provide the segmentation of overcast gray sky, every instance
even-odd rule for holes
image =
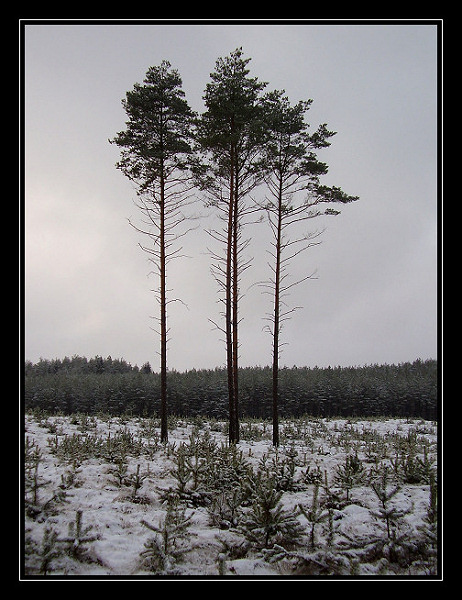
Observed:
[[[330,167],[324,183],[338,186],[361,200],[343,207],[341,215],[309,222],[309,230],[325,228],[321,243],[293,262],[295,278],[316,271],[317,277],[293,289],[289,303],[301,307],[283,329],[282,364],[303,366],[356,365],[399,362],[437,357],[437,28],[435,24],[235,24],[70,24],[31,24],[25,26],[25,356],[31,360],[77,355],[122,358],[138,366],[147,361],[158,370],[158,336],[152,329],[158,308],[151,289],[157,286],[148,259],[137,244],[145,241],[127,222],[137,217],[135,191],[115,165],[120,150],[107,141],[124,128],[126,116],[120,101],[136,82],[141,83],[148,68],[166,59],[179,71],[188,102],[198,113],[204,110],[202,97],[217,59],[242,46],[252,76],[268,83],[267,90],[284,89],[292,102],[313,99],[307,118],[313,130],[322,122],[337,133],[322,158]],[[184,303],[171,303],[169,315],[170,336],[168,360],[170,369],[212,368],[225,365],[224,344],[208,319],[220,319],[216,284],[210,273],[209,240],[203,230],[210,223],[206,212],[200,228],[183,240],[189,258],[172,263],[167,284]],[[247,228],[253,262],[242,281],[241,366],[271,364],[271,337],[263,331],[265,314],[271,310],[271,299],[252,283],[268,277],[269,230],[264,224]]]

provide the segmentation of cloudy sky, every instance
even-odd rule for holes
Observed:
[[[24,313],[25,358],[32,360],[78,355],[123,358],[138,366],[147,361],[158,370],[158,337],[154,330],[158,308],[152,289],[157,286],[148,257],[137,245],[146,242],[127,222],[138,217],[133,187],[115,166],[120,150],[107,141],[124,128],[126,116],[120,101],[136,82],[142,82],[147,69],[166,59],[179,71],[189,105],[198,112],[203,111],[203,92],[217,61],[241,45],[252,75],[268,83],[267,90],[284,89],[292,102],[313,99],[307,118],[313,130],[322,122],[338,133],[321,157],[330,167],[323,183],[338,186],[361,200],[344,207],[340,216],[309,221],[306,230],[323,230],[320,244],[296,259],[292,265],[295,278],[316,272],[316,277],[293,289],[288,303],[301,307],[283,329],[282,364],[303,366],[354,365],[401,362],[437,357],[437,249],[438,245],[437,136],[438,75],[437,26],[433,23],[405,24],[363,23],[327,24],[253,24],[71,23],[65,24],[26,24],[24,31],[25,168]],[[208,319],[220,320],[216,283],[210,273],[209,239],[204,231],[214,217],[203,209],[199,192],[196,199],[203,216],[199,229],[183,240],[189,258],[171,263],[168,285],[183,302],[169,305],[170,339],[168,361],[170,369],[212,368],[225,365],[224,343]],[[266,365],[271,363],[271,337],[264,330],[264,315],[271,310],[271,299],[254,283],[268,277],[270,233],[265,223],[247,227],[253,264],[242,280],[241,366]]]

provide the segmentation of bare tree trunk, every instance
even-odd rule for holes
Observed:
[[[272,378],[273,387],[272,392],[272,420],[273,434],[272,438],[274,447],[279,445],[278,394],[279,358],[279,342],[280,320],[280,282],[281,260],[281,245],[282,223],[282,191],[280,189],[278,205],[278,215],[276,241],[276,257],[275,280],[274,312],[273,335],[273,355]]]
[[[165,231],[165,185],[163,171],[162,167],[160,179],[160,327],[161,383],[161,404],[160,408],[161,426],[161,442],[168,442],[167,409],[167,333],[166,310],[166,264]]]
[[[238,204],[238,186],[236,177],[234,191],[233,238],[233,288],[232,292],[233,296],[232,303],[232,327],[233,337],[232,341],[233,347],[233,390],[234,416],[235,422],[234,426],[235,442],[239,442],[239,438],[238,391],[238,293],[239,295],[238,279],[239,275],[238,270],[238,227],[239,223]]]
[[[235,427],[236,423],[235,408],[234,374],[233,351],[233,319],[232,292],[233,288],[232,284],[233,264],[233,241],[234,203],[234,151],[231,147],[230,182],[230,193],[228,214],[227,253],[225,294],[226,296],[226,309],[225,313],[226,327],[227,374],[228,378],[229,423],[229,443],[233,445],[236,441],[236,432]]]

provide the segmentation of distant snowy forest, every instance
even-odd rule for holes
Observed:
[[[411,363],[325,368],[294,367],[280,369],[280,414],[287,417],[309,415],[321,417],[342,416],[376,416],[380,415],[438,420],[438,379],[437,360],[418,360]],[[42,359],[36,363],[26,361],[24,380],[24,409],[67,414],[74,413],[149,416],[158,414],[160,399],[160,375],[152,371],[149,362],[140,367],[134,366],[122,359],[74,356],[70,358],[48,360]],[[228,407],[227,375],[225,367],[207,370],[168,371],[168,413],[174,415],[226,418]],[[270,367],[239,368],[239,411],[243,417],[271,418],[272,384]]]

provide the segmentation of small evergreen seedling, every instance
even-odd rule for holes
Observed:
[[[42,455],[41,451],[39,447],[35,442],[31,442],[27,435],[25,442],[24,463],[26,474],[30,476],[36,468],[37,464],[41,461]]]
[[[59,556],[60,553],[58,549],[56,544],[57,540],[57,533],[54,529],[46,527],[43,534],[42,543],[40,549],[40,573],[46,576],[49,572],[51,570],[50,566],[53,559]]]
[[[161,520],[158,526],[151,524],[144,520],[140,522],[145,526],[156,534],[144,543],[145,550],[140,553],[152,571],[161,571],[166,572],[170,570],[174,563],[185,551],[180,549],[180,541],[186,537],[188,529],[190,526],[191,516],[186,517],[184,508],[180,508],[179,504],[175,500],[168,503],[165,519]]]
[[[25,500],[27,515],[34,519],[44,508],[39,501],[39,489],[51,482],[48,480],[43,480],[39,473],[39,468],[42,458],[42,454],[37,445],[33,450],[26,441],[26,451],[28,452],[24,485],[26,495]]]
[[[300,504],[298,506],[301,515],[302,513],[311,525],[310,534],[310,547],[315,549],[316,543],[316,527],[327,519],[331,513],[327,510],[324,509],[318,498],[320,485],[318,481],[314,487],[313,494],[313,498],[311,506],[307,507]]]
[[[424,545],[424,553],[431,557],[436,557],[436,551],[438,543],[438,522],[437,499],[437,488],[434,475],[432,474],[430,481],[429,504],[428,503],[427,513],[422,524],[416,528],[422,533]]]
[[[281,500],[283,492],[272,489],[262,484],[257,491],[257,495],[250,512],[243,521],[239,529],[244,535],[250,543],[258,548],[268,548],[275,542],[279,543],[290,544],[296,543],[303,533],[303,528],[293,513],[284,510]]]
[[[126,482],[127,478],[128,464],[122,459],[124,458],[120,458],[115,462],[115,467],[111,469],[111,473],[113,476],[118,487],[122,487]]]
[[[339,505],[339,497],[331,489],[329,485],[328,480],[327,470],[326,469],[323,488],[325,496],[324,503],[326,508],[328,512],[328,523],[329,529],[327,537],[327,543],[328,547],[332,547],[334,542],[334,507]]]
[[[240,486],[236,485],[230,489],[225,488],[220,492],[215,494],[208,509],[209,514],[212,525],[220,527],[222,529],[228,529],[237,525],[239,519],[241,506],[246,496],[246,491]]]
[[[357,454],[347,456],[343,465],[337,465],[335,480],[346,490],[346,500],[349,501],[349,491],[356,485],[358,485],[364,481],[365,474],[363,465]]]
[[[187,484],[193,476],[187,461],[186,453],[184,445],[181,445],[178,449],[174,457],[173,456],[174,467],[169,473],[176,479],[177,483],[177,491],[181,494],[185,492]]]
[[[84,550],[83,545],[100,539],[98,535],[88,535],[93,528],[91,525],[83,528],[82,521],[82,510],[77,510],[75,521],[69,522],[68,532],[68,536],[57,540],[64,543],[67,545],[67,552],[74,558],[80,558],[84,556]]]
[[[382,477],[378,480],[372,483],[371,486],[380,502],[380,506],[378,512],[373,512],[374,516],[383,519],[386,525],[387,535],[389,540],[395,537],[395,530],[400,519],[405,515],[409,513],[409,510],[402,510],[397,508],[390,503],[392,499],[400,490],[400,486],[396,485],[390,488],[388,484],[388,469],[384,468]]]
[[[200,457],[197,448],[193,455],[186,458],[186,463],[191,475],[192,481],[192,489],[195,490],[200,486],[200,484],[204,478],[206,472],[207,466],[205,459]]]
[[[125,478],[127,484],[132,486],[133,489],[131,499],[136,500],[137,498],[137,493],[143,484],[144,480],[148,477],[148,473],[140,474],[140,466],[138,463],[137,467],[136,472],[131,474]]]

